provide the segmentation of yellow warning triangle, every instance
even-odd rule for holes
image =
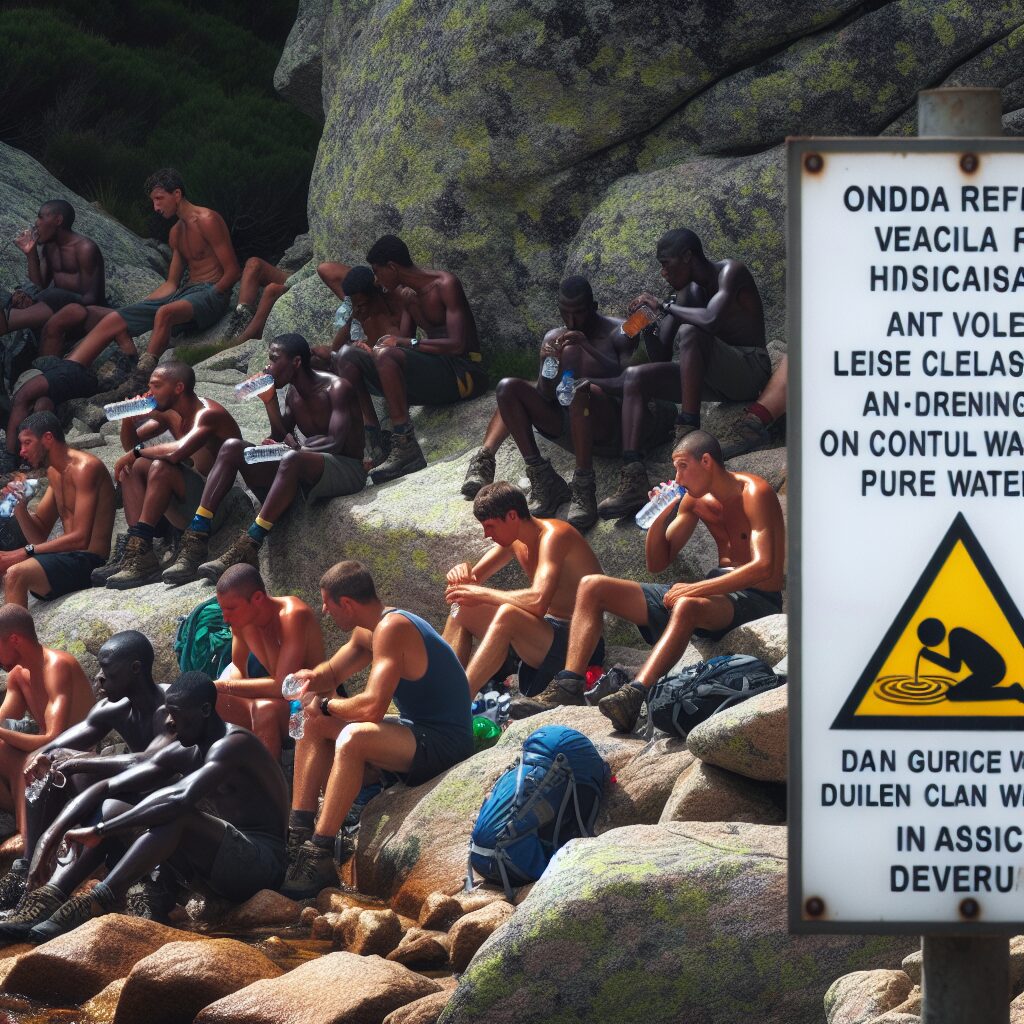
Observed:
[[[958,514],[849,696],[832,727],[836,729],[864,729],[1008,730],[1024,728],[1024,620],[963,515]]]

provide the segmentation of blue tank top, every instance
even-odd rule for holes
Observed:
[[[402,719],[417,725],[428,725],[472,736],[472,718],[468,679],[454,652],[430,624],[416,614],[400,609],[389,609],[384,614],[398,613],[406,617],[418,630],[423,640],[427,656],[427,666],[424,675],[418,680],[400,679],[393,698]]]

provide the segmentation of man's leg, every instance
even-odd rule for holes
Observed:
[[[15,466],[20,462],[19,451],[18,431],[21,423],[32,410],[38,400],[49,395],[49,381],[41,374],[30,379],[15,392],[6,432],[6,451],[16,459]]]
[[[33,557],[11,567],[3,577],[5,602],[27,607],[29,591],[44,596],[50,592],[51,586],[42,565]]]
[[[72,334],[79,334],[87,324],[89,316],[87,308],[79,303],[70,303],[48,319],[42,330],[38,356],[63,356],[66,337]]]
[[[24,809],[25,805],[24,793],[25,787],[23,773],[28,754],[0,740],[0,808],[14,814],[19,833],[24,837],[25,831]]]
[[[370,473],[373,481],[377,485],[422,469],[426,467],[426,459],[417,441],[409,418],[406,376],[406,350],[396,347],[386,347],[373,350],[374,365],[392,424],[391,447],[386,461]]]
[[[163,305],[157,310],[150,339],[147,348],[147,353],[157,361],[169,344],[172,330],[175,326],[190,322],[194,317],[193,304],[186,300],[182,299]]]
[[[280,298],[286,293],[287,289],[282,283],[268,283],[264,288],[254,314],[245,328],[236,338],[239,344],[257,337],[262,337],[265,326],[273,307]]]
[[[460,609],[457,617],[449,615],[446,621],[442,637],[452,648],[464,668],[468,666],[472,654],[473,640],[482,638],[490,627],[497,610],[495,605],[476,605]]]
[[[345,298],[342,283],[349,270],[344,264],[330,262],[323,262],[318,265],[317,272],[323,282],[340,300]]]
[[[498,607],[491,624],[478,647],[467,669],[471,697],[475,697],[486,682],[502,667],[511,646],[527,665],[537,666],[542,663],[548,652],[554,636],[552,626],[543,619],[513,605],[507,604]]]
[[[735,426],[733,437],[721,439],[724,459],[728,459],[769,446],[773,438],[772,427],[785,415],[787,395],[788,373],[788,357],[784,356],[758,398],[747,407],[744,416]]]
[[[297,845],[292,841],[296,835],[303,841],[311,837],[320,793],[326,786],[334,756],[335,742],[345,724],[337,719],[319,715],[310,715],[305,722],[303,736],[296,742],[292,797],[292,811],[289,827],[289,847]]]
[[[332,356],[332,369],[335,374],[350,382],[356,390],[365,431],[380,438],[380,422],[367,387],[362,362],[369,359],[372,365],[372,358],[368,353],[354,345],[345,345]]]
[[[116,341],[120,349],[130,356],[137,353],[134,343],[129,335],[126,322],[117,312],[111,312],[102,318],[73,349],[68,358],[85,366],[90,366],[112,341]]]
[[[5,312],[0,308],[0,335],[17,330],[26,329],[36,330],[42,327],[53,315],[53,310],[44,303],[37,302],[23,308],[12,308]]]
[[[274,761],[280,761],[283,737],[288,734],[288,723],[290,715],[289,703],[282,699],[271,699],[261,698],[252,700],[252,731],[267,749]]]
[[[570,427],[576,467],[571,485],[572,499],[566,520],[578,530],[585,531],[594,525],[598,518],[596,491],[596,479],[592,463],[593,443],[610,444],[619,436],[620,404],[592,382],[577,389],[570,410]]]

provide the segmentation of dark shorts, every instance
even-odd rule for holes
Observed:
[[[33,594],[38,598],[49,601],[70,593],[91,587],[91,571],[106,563],[106,559],[90,552],[79,551],[75,552],[41,553],[34,556],[35,560],[42,566],[51,590],[45,595]]]
[[[525,696],[532,696],[542,691],[556,674],[564,669],[570,628],[570,622],[546,615],[544,620],[551,625],[553,630],[553,638],[547,653],[539,666],[533,667],[524,662],[519,666],[518,681],[521,693]],[[604,640],[601,636],[587,664],[603,664],[605,649]]]
[[[272,675],[251,651],[247,656],[246,671],[248,679],[255,679],[264,678]]]
[[[219,294],[211,283],[200,283],[185,286],[168,296],[158,299],[147,299],[122,308],[116,311],[126,323],[128,332],[133,337],[149,332],[153,328],[157,311],[164,306],[177,301],[187,301],[192,307],[192,320],[173,327],[172,334],[201,331],[213,325],[228,312],[229,296]]]
[[[283,881],[287,865],[286,845],[283,837],[257,832],[243,832],[225,821],[225,833],[214,859],[213,866],[205,880],[217,893],[234,902],[242,902],[263,889],[276,891]]]
[[[97,378],[91,369],[80,364],[66,359],[60,359],[44,367],[40,366],[40,370],[48,385],[50,399],[57,405],[78,398],[87,398],[96,394],[99,389]]]
[[[417,786],[433,778],[474,754],[475,750],[472,731],[454,731],[449,728],[441,728],[429,724],[417,723],[402,719],[400,723],[412,731],[416,740],[416,749],[411,767],[402,777],[407,786]]]
[[[45,304],[55,313],[67,306],[73,304],[79,304],[84,305],[83,296],[70,290],[50,286],[38,292],[34,298],[35,302]]]
[[[751,588],[725,594],[733,605],[733,619],[725,628],[715,631],[698,629],[693,632],[695,636],[717,641],[721,639],[731,630],[745,623],[781,612],[783,605],[781,592],[772,592]],[[644,640],[652,645],[656,644],[669,623],[671,611],[664,605],[664,597],[672,585],[647,583],[641,585],[646,600],[648,625],[637,627]],[[705,578],[711,579],[724,574],[730,570],[714,569]]]
[[[487,375],[482,366],[479,353],[472,353],[467,357],[457,357],[426,353],[413,349],[403,349],[405,357],[405,378],[408,404],[420,406],[446,405],[477,397],[486,390],[488,383]],[[343,361],[350,362],[359,367],[369,391],[382,396],[379,377],[373,357],[363,350],[351,346],[346,349]]]
[[[356,493],[366,486],[367,472],[361,461],[348,456],[318,453],[323,454],[324,468],[322,476],[312,485],[301,484],[301,492],[307,504],[317,501]],[[249,488],[262,505],[266,500],[271,488],[249,484]]]
[[[711,347],[703,379],[701,396],[704,401],[744,401],[756,399],[767,383],[771,375],[771,359],[765,347],[734,346],[715,338]]]
[[[647,453],[669,439],[673,433],[677,415],[677,406],[672,402],[654,399],[647,402],[642,424],[640,446],[642,452]],[[593,449],[594,454],[605,457],[615,457],[622,454],[622,441],[621,398],[608,396],[615,406],[615,412],[612,418],[613,426],[613,435],[594,442]],[[559,405],[562,415],[561,432],[557,435],[550,435],[536,426],[537,432],[567,451],[574,452],[571,431],[571,413],[569,408]],[[600,380],[594,380],[594,384],[600,386]]]

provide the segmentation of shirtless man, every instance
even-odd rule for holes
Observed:
[[[312,608],[295,596],[271,597],[257,569],[247,564],[239,564],[228,569],[217,582],[217,597],[225,623],[232,629],[232,661],[222,677],[214,682],[219,693],[218,712],[226,721],[250,728],[276,759],[280,756],[283,737],[287,734],[290,702],[282,697],[281,686],[285,677],[301,668],[317,664],[325,658],[321,629]]]
[[[496,543],[474,566],[464,562],[448,572],[445,598],[453,610],[443,633],[467,668],[471,697],[475,695],[503,664],[510,646],[520,657],[519,688],[527,696],[543,691],[554,675],[564,666],[570,624],[576,601],[576,593],[582,578],[601,571],[597,557],[575,528],[560,520],[534,518],[529,511],[522,491],[505,481],[483,486],[474,500],[474,514],[481,524],[485,536]],[[482,585],[515,557],[530,582],[526,589],[507,592]],[[604,642],[598,633],[587,653],[593,663],[601,664],[604,654]],[[469,661],[473,637],[481,639],[478,648]]]
[[[27,607],[29,592],[40,598],[50,600],[90,586],[90,574],[109,557],[115,509],[113,488],[108,471],[102,462],[92,454],[68,448],[58,419],[51,411],[31,414],[21,425],[18,435],[22,459],[35,468],[45,467],[49,486],[34,512],[29,511],[27,503],[21,500],[14,506],[14,515],[28,543],[22,548],[0,553],[0,576],[3,580],[5,601]],[[59,515],[63,529],[62,535],[48,539]]]
[[[366,352],[373,352],[366,340],[396,333],[401,326],[402,306],[396,295],[388,293],[379,287],[370,268],[362,265],[352,267],[338,263],[321,263],[317,271],[324,283],[344,302],[336,313],[334,321],[336,332],[329,348],[325,346],[313,347],[314,357],[326,361],[324,368],[333,369],[334,356],[349,342],[364,347]],[[349,316],[343,312],[345,298],[352,302],[352,311]],[[369,395],[360,396],[368,401]]]
[[[68,359],[89,368],[111,341],[116,341],[121,350],[131,357],[137,355],[133,337],[152,331],[147,350],[139,359],[136,369],[120,390],[127,396],[142,391],[160,356],[168,346],[172,334],[185,330],[200,331],[214,324],[226,313],[230,294],[241,274],[225,221],[215,211],[195,205],[185,197],[185,185],[179,173],[170,167],[154,172],[145,183],[145,190],[156,212],[168,220],[177,218],[168,238],[172,256],[166,282],[141,301],[108,314],[75,348]],[[187,268],[189,281],[182,286],[182,278]]]
[[[496,452],[510,432],[523,456],[531,486],[530,512],[537,517],[555,516],[560,505],[571,498],[567,521],[582,532],[597,522],[596,482],[591,460],[595,444],[606,450],[621,450],[621,405],[622,375],[640,340],[627,338],[621,329],[622,320],[598,314],[589,280],[579,275],[562,280],[557,303],[565,326],[547,332],[539,349],[542,371],[535,385],[519,378],[505,378],[496,386],[497,409],[488,427],[482,447],[472,457],[462,489],[462,495],[472,499],[483,485],[494,481]],[[539,453],[534,430],[553,440],[568,438],[577,459],[571,487]],[[572,403],[567,409],[556,399],[556,387],[564,371],[572,370],[578,383]],[[544,376],[543,367],[550,358],[554,363],[552,377]],[[650,420],[651,434],[656,433],[654,419],[644,408],[644,416]]]
[[[608,520],[632,515],[647,503],[650,485],[641,455],[643,410],[649,399],[665,399],[682,403],[675,430],[677,441],[700,426],[700,400],[737,401],[755,399],[770,378],[771,366],[765,343],[764,311],[758,289],[748,268],[738,260],[708,261],[699,238],[686,228],[667,232],[658,242],[657,254],[662,276],[675,293],[663,302],[651,293],[642,293],[629,305],[630,314],[642,307],[664,314],[657,326],[649,329],[648,350],[654,360],[671,359],[673,338],[679,341],[679,374],[669,373],[657,362],[629,368],[625,373],[623,399],[623,466],[617,491],[598,505],[599,514]]]
[[[581,581],[565,669],[554,681],[546,706],[571,702],[559,699],[554,687],[569,693],[580,687],[588,661],[586,655],[601,634],[604,611],[636,624],[644,640],[655,645],[635,680],[599,700],[598,706],[620,732],[632,730],[648,691],[682,655],[694,633],[716,641],[738,625],[781,611],[785,548],[785,529],[778,496],[765,480],[753,474],[726,471],[719,444],[714,437],[700,430],[688,433],[672,451],[677,483],[687,490],[684,497],[664,510],[648,530],[645,543],[647,567],[652,574],[666,570],[702,521],[717,544],[720,565],[702,581],[670,585],[638,583],[604,576],[589,576]]]
[[[234,419],[218,402],[196,396],[194,371],[186,363],[170,362],[158,366],[149,377],[149,391],[157,402],[155,411],[122,420],[120,439],[126,453],[114,465],[114,478],[121,484],[125,516],[130,529],[121,567],[112,566],[105,586],[115,589],[127,589],[156,581],[162,572],[153,548],[155,529],[163,515],[174,527],[183,528],[200,502],[206,479],[224,442],[242,436]],[[145,441],[166,431],[170,432],[174,441],[146,446]],[[102,574],[94,574],[93,582],[103,582]]]
[[[303,899],[338,881],[333,852],[336,835],[361,787],[383,770],[402,774],[409,787],[425,782],[473,754],[472,716],[466,676],[453,651],[426,621],[410,612],[382,605],[368,570],[359,562],[343,561],[330,568],[320,581],[324,613],[352,637],[330,659],[296,673],[305,685],[306,718],[303,735],[297,744],[289,845],[297,851],[281,891],[295,899]],[[370,671],[366,688],[356,697],[344,696],[343,682],[369,665]],[[384,719],[392,700],[399,711],[400,720]],[[318,795],[326,780],[324,799],[313,831]]]
[[[122,902],[130,886],[162,863],[170,863],[189,878],[200,878],[219,895],[240,903],[262,889],[276,889],[284,875],[288,790],[280,768],[250,731],[226,724],[216,712],[217,693],[209,677],[197,671],[181,675],[167,690],[165,706],[176,739],[133,768],[94,785],[69,805],[53,826],[79,854],[68,864],[58,865],[49,881],[27,896],[21,912],[0,925],[0,938],[41,942],[71,930],[95,916],[114,911]],[[87,893],[68,898],[96,870],[110,852],[108,838],[131,843],[103,880]],[[35,862],[30,872],[34,878],[46,866]]]
[[[365,423],[371,430],[380,425],[367,392],[383,394],[393,428],[390,456],[370,475],[378,485],[427,466],[409,419],[409,405],[444,405],[479,396],[486,387],[475,320],[459,279],[451,273],[419,267],[413,263],[405,242],[389,234],[376,241],[366,256],[379,286],[402,303],[402,315],[398,333],[379,337],[372,349],[354,344],[343,347],[336,360],[337,372],[354,383],[365,397],[361,402]],[[426,338],[415,337],[417,328],[423,329]]]
[[[280,460],[247,464],[243,456],[252,445],[240,439],[227,440],[221,445],[175,563],[161,574],[167,584],[181,584],[202,576],[215,582],[228,567],[241,563],[258,566],[260,548],[274,524],[286,513],[301,490],[306,503],[354,493],[365,487],[366,472],[363,466],[363,432],[354,385],[334,375],[312,371],[310,347],[300,334],[279,335],[270,346],[265,372],[273,377],[275,386],[259,396],[266,406],[271,435],[266,443],[282,443],[290,449]],[[238,474],[263,501],[254,522],[219,559],[207,562],[209,537],[214,516]],[[276,389],[290,385],[282,415]],[[301,430],[301,444],[292,434]]]
[[[18,605],[9,603],[0,607],[0,665],[7,673],[7,690],[0,708],[0,721],[20,719],[29,712],[41,730],[37,735],[20,732],[0,726],[0,807],[14,814],[21,834],[25,834],[24,768],[26,762],[33,753],[47,746],[70,727],[84,719],[93,703],[93,695],[87,679],[77,660],[65,652],[44,647],[39,642],[30,612]]]
[[[97,655],[98,669],[94,681],[102,699],[89,710],[86,718],[35,751],[24,768],[25,785],[49,779],[51,770],[58,770],[68,782],[62,789],[48,783],[37,800],[24,803],[24,852],[0,881],[0,910],[11,910],[25,893],[29,863],[41,836],[71,798],[79,794],[98,777],[109,777],[135,764],[143,752],[152,752],[171,741],[162,689],[152,679],[154,652],[148,637],[133,629],[112,635],[101,647]],[[113,756],[98,756],[92,751],[112,730],[116,730],[132,753]]]

